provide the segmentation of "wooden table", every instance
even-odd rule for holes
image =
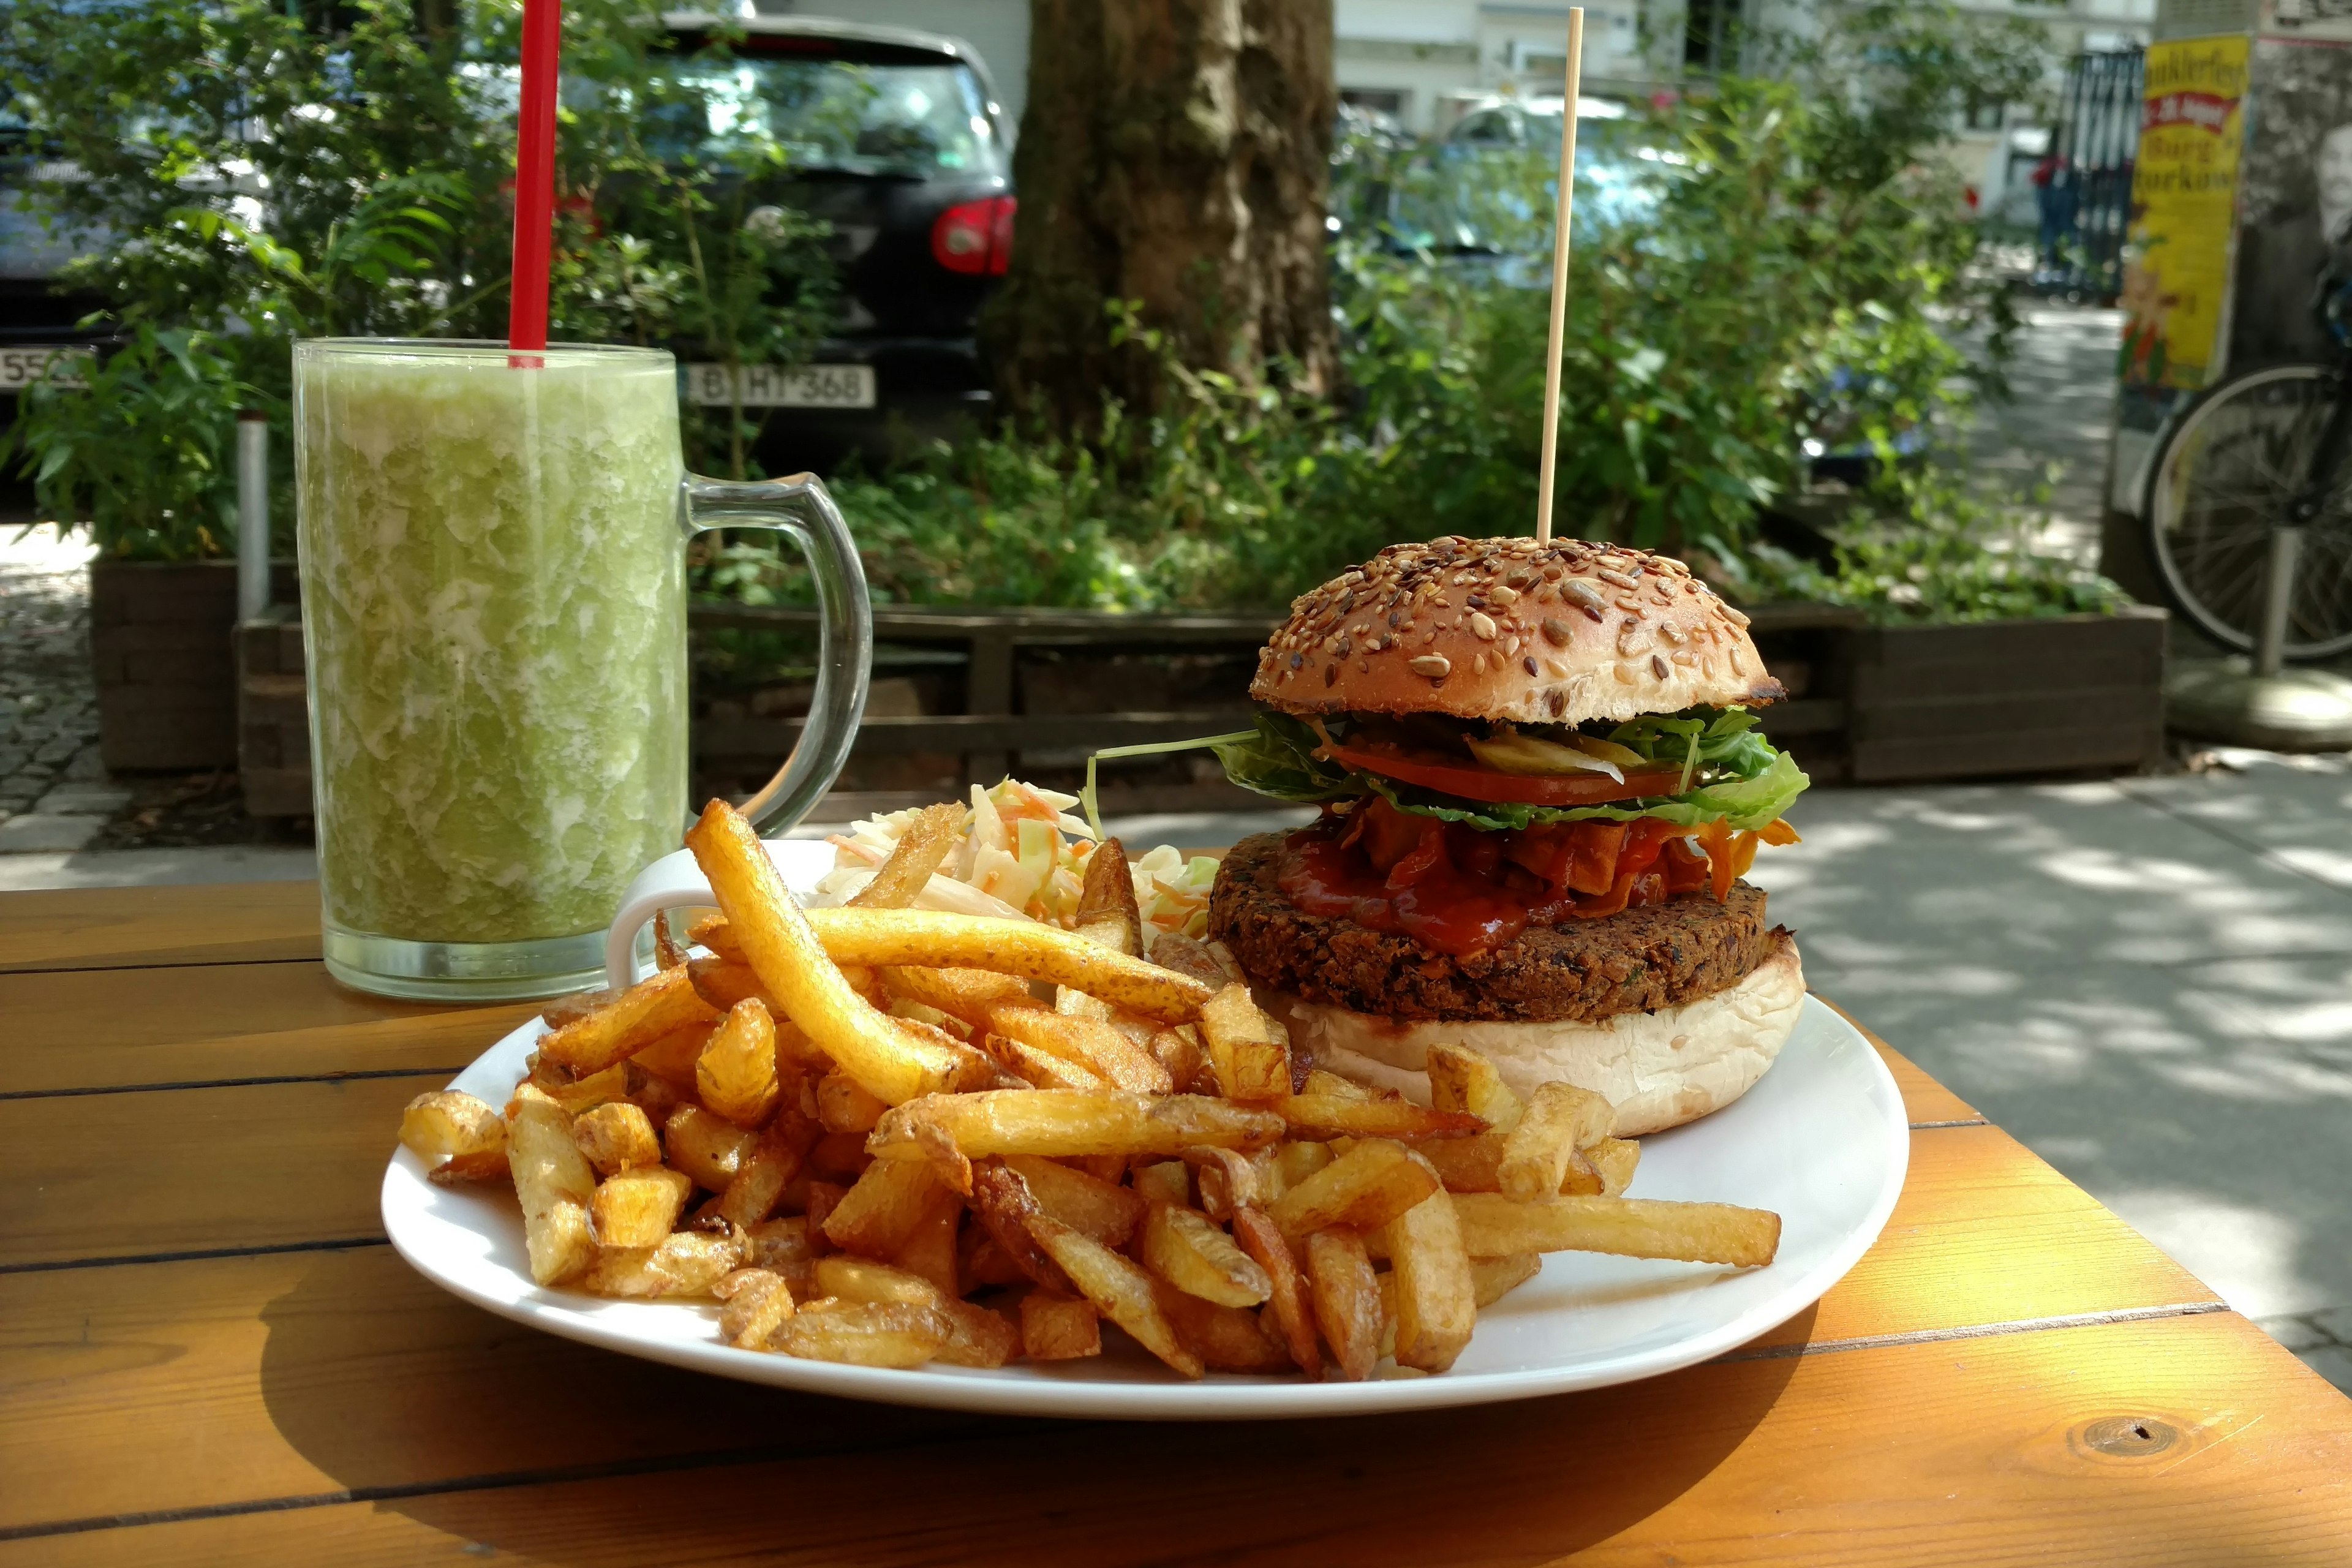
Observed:
[[[532,1332],[458,1302],[408,1270],[382,1237],[376,1191],[401,1105],[457,1070],[530,1009],[436,1010],[369,1000],[333,987],[318,963],[314,889],[287,885],[0,895],[0,1563],[457,1562],[1278,1563],[1680,1563],[2210,1564],[2352,1563],[2352,1405],[2078,1189],[1891,1050],[1914,1125],[1910,1182],[1883,1240],[1815,1309],[1717,1362],[1631,1387],[1481,1408],[1313,1423],[1187,1426],[1018,1422],[834,1402],[690,1375]]]

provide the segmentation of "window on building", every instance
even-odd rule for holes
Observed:
[[[1734,35],[1741,18],[1742,0],[1687,0],[1683,62],[1687,69],[1712,71],[1727,68],[1733,63]]]
[[[1340,89],[1339,96],[1341,102],[1369,112],[1400,120],[1403,116],[1409,97],[1405,89]]]

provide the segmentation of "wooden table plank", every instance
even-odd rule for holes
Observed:
[[[143,964],[229,963],[319,958],[319,889],[314,880],[142,888],[39,890],[0,894],[0,971],[131,967]]]
[[[0,1269],[85,1260],[307,1245],[383,1234],[377,1202],[383,1166],[395,1143],[400,1109],[436,1080],[433,1077],[399,1077],[177,1089],[0,1101],[0,1187],[12,1200],[0,1207]]]
[[[0,1049],[0,1097],[152,1085],[191,1084],[394,1071],[454,1073],[537,1010],[533,1003],[467,1008],[439,1007],[364,996],[335,984],[317,962],[281,962],[164,969],[88,970],[0,974],[0,1016],[9,1019],[8,1040]]]
[[[611,1475],[341,1500],[16,1541],[0,1547],[0,1563],[143,1565],[159,1561],[297,1561],[325,1565],[496,1556],[577,1565],[710,1563],[1289,1563],[1305,1557],[1352,1563],[1805,1564],[1807,1568],[2039,1568],[2072,1563],[2177,1568],[2352,1562],[2352,1405],[2243,1320],[2223,1314],[1696,1368],[1671,1377],[1563,1398],[1446,1412],[1307,1424],[1050,1426],[1009,1441],[952,1439],[678,1474]],[[2137,1422],[2156,1439],[2104,1452],[2094,1440]]]
[[[423,1280],[386,1247],[0,1276],[0,1531],[44,1521],[315,1492],[336,1486],[412,1489],[512,1469],[548,1470],[606,1457],[677,1457],[735,1447],[748,1409],[772,1411],[779,1427],[831,1426],[834,1405],[662,1369],[524,1330],[459,1302]],[[1915,1133],[1912,1179],[1885,1238],[1816,1308],[1734,1355],[1786,1355],[1801,1346],[1968,1331],[1988,1322],[2121,1311],[2196,1310],[2219,1305],[2208,1290],[1996,1128],[1976,1127]],[[596,1419],[599,1389],[620,1409],[666,1412],[615,1423]],[[332,1225],[373,1228],[372,1210],[332,1216]]]

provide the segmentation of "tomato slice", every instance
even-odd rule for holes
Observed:
[[[1626,774],[1622,784],[1601,773],[1553,776],[1507,774],[1472,766],[1400,756],[1389,752],[1334,744],[1324,749],[1332,759],[1360,771],[1484,803],[1562,806],[1600,804],[1626,799],[1673,795],[1681,780],[1681,769]]]

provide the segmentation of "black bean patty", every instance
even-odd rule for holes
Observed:
[[[1764,891],[1739,881],[1723,904],[1704,891],[1600,918],[1528,929],[1511,942],[1475,956],[1457,958],[1426,948],[1408,935],[1377,932],[1346,920],[1308,915],[1292,905],[1277,884],[1286,853],[1285,834],[1261,834],[1242,839],[1223,860],[1210,903],[1210,934],[1229,946],[1252,983],[1371,1016],[1404,1020],[1585,1021],[1676,1005],[1734,985],[1758,968],[1772,949]]]

